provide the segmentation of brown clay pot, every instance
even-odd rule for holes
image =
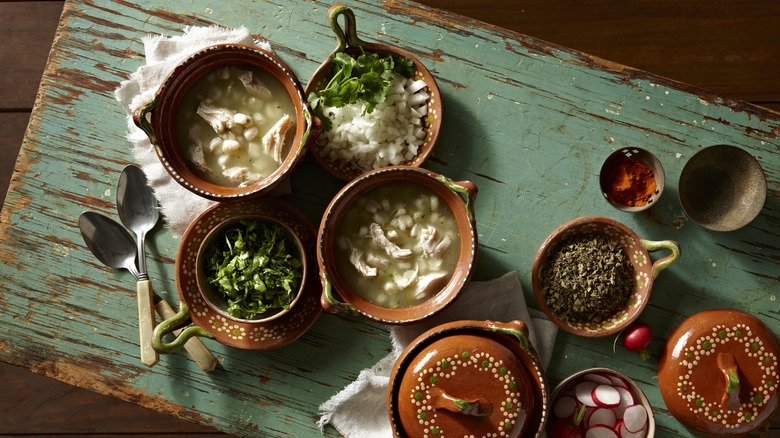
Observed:
[[[351,9],[341,4],[334,4],[328,10],[328,21],[336,37],[338,45],[331,55],[341,52],[347,53],[351,56],[359,56],[364,51],[377,54],[383,57],[393,53],[413,61],[416,68],[415,79],[421,79],[426,83],[430,97],[428,101],[428,115],[425,119],[423,127],[427,135],[415,158],[402,164],[416,167],[421,165],[430,154],[439,136],[442,120],[442,108],[441,95],[435,79],[428,69],[413,55],[407,51],[398,47],[385,44],[364,42],[357,37],[356,22],[354,13]],[[313,155],[319,165],[332,175],[344,181],[350,181],[364,172],[351,163],[342,161],[334,162],[320,153],[322,146],[314,144],[313,149]],[[325,87],[332,74],[334,64],[329,57],[318,68],[309,80],[305,92],[306,96]],[[345,18],[345,24],[343,30],[338,20],[341,15]]]
[[[672,240],[652,241],[641,238],[626,226],[612,219],[592,216],[579,218],[560,226],[549,235],[539,248],[532,267],[532,284],[535,297],[542,311],[557,325],[566,332],[583,337],[602,337],[616,333],[628,327],[640,314],[647,304],[655,278],[665,269],[678,261],[680,256],[680,246]],[[618,241],[629,258],[633,267],[635,284],[625,307],[610,317],[600,321],[572,322],[564,319],[554,313],[547,305],[542,292],[543,285],[542,274],[550,255],[559,243],[569,237],[588,233],[603,234]],[[673,253],[656,261],[651,260],[649,253],[663,249],[668,250]]]
[[[709,436],[742,436],[758,429],[771,419],[778,406],[778,382],[780,375],[778,357],[780,350],[777,337],[757,318],[747,313],[732,309],[715,309],[700,312],[683,321],[669,336],[659,359],[658,374],[658,384],[665,403],[671,414],[686,427],[697,433]]]
[[[441,311],[454,301],[468,284],[474,269],[477,247],[477,237],[474,204],[477,193],[476,185],[468,181],[454,182],[443,176],[421,168],[401,166],[383,168],[364,174],[347,184],[333,199],[327,208],[319,228],[317,248],[317,257],[323,289],[321,302],[324,309],[332,313],[343,312],[352,313],[383,324],[408,324],[428,318]],[[355,200],[370,189],[380,186],[399,182],[417,184],[431,190],[439,196],[453,214],[457,224],[459,239],[458,244],[459,258],[452,277],[435,295],[419,304],[410,307],[394,308],[383,307],[364,300],[349,286],[337,264],[335,249],[338,225],[345,213]]]
[[[248,350],[270,350],[289,344],[305,333],[317,319],[322,309],[319,303],[321,290],[317,281],[314,255],[315,227],[304,214],[289,204],[272,197],[263,197],[256,200],[225,203],[218,203],[206,210],[192,222],[183,235],[177,253],[175,271],[177,290],[181,305],[177,315],[159,324],[155,330],[153,344],[156,350],[165,353],[175,353],[191,336],[202,336],[215,339],[228,346]],[[209,240],[217,236],[223,228],[241,219],[259,219],[280,224],[285,228],[296,243],[303,266],[303,278],[296,297],[289,308],[262,319],[250,320],[235,318],[228,314],[226,302],[217,296],[202,278],[200,255],[206,250]],[[164,342],[162,336],[190,322],[195,324],[180,333],[174,341]]]
[[[528,341],[528,329],[522,321],[503,323],[489,321],[457,321],[438,326],[426,332],[410,344],[399,357],[392,372],[388,389],[388,412],[395,437],[450,436],[478,436],[537,437],[542,435],[548,414],[548,389],[545,374],[539,362],[538,355]]]
[[[306,149],[318,138],[321,128],[319,120],[313,117],[300,83],[290,68],[274,55],[257,47],[237,44],[221,44],[205,48],[195,53],[176,66],[161,85],[152,101],[135,112],[133,116],[134,121],[148,136],[166,170],[177,183],[200,196],[215,200],[228,200],[265,194],[285,180],[304,156]],[[282,84],[290,97],[295,109],[295,131],[291,149],[279,167],[269,176],[251,185],[244,187],[232,187],[219,185],[205,179],[192,168],[180,148],[176,133],[176,122],[180,103],[189,88],[200,78],[212,71],[228,65],[246,65],[269,73]]]

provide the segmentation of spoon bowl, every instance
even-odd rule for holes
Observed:
[[[115,269],[127,269],[138,280],[139,273],[135,266],[136,252],[136,246],[131,235],[117,222],[101,214],[93,212],[83,212],[79,218],[79,228],[86,245],[101,263]]]
[[[120,176],[117,188],[117,202],[118,212],[122,223],[137,235],[137,248],[138,268],[141,279],[148,279],[145,257],[145,236],[155,226],[159,219],[159,213],[156,199],[149,186],[144,172],[138,167],[134,165],[128,165],[123,170]]]

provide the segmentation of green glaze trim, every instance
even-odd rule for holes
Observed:
[[[300,143],[298,148],[304,148],[306,145],[312,129],[312,116],[310,111],[308,107],[304,106],[303,111],[303,116],[306,121],[307,125],[305,132],[304,132]]]
[[[729,375],[726,390],[728,394],[733,394],[734,392],[739,390],[739,378],[737,374],[736,374],[734,370],[729,370]]]
[[[514,329],[495,326],[491,326],[490,329],[495,332],[507,335],[514,336],[518,340],[520,348],[531,356],[528,339],[522,331]]]
[[[333,294],[332,289],[331,283],[327,280],[327,276],[324,274],[322,274],[323,288],[323,293],[328,303],[336,309],[344,311],[355,314],[359,314],[358,309],[353,305],[346,303],[337,300]]]
[[[461,412],[470,410],[471,409],[475,406],[475,404],[463,399],[453,399],[452,402],[455,407]]]
[[[641,240],[641,244],[647,251],[652,252],[664,249],[670,250],[672,254],[655,262],[653,265],[652,274],[653,278],[657,278],[661,271],[676,263],[680,257],[680,249],[679,244],[671,240],[657,241]]]
[[[215,335],[198,326],[189,327],[181,331],[177,337],[170,343],[164,342],[162,338],[167,334],[173,331],[190,318],[190,313],[187,305],[183,301],[180,305],[180,311],[172,317],[162,322],[155,327],[152,341],[154,349],[161,353],[173,353],[182,348],[187,341],[194,336],[200,336],[213,339]]]
[[[156,96],[152,101],[138,109],[133,116],[134,123],[147,134],[152,145],[159,151],[159,148],[153,126],[147,119],[147,114],[151,113],[156,110],[159,104]]]
[[[461,195],[464,199],[465,204],[470,220],[475,221],[475,209],[474,205],[475,203],[476,193],[473,193],[466,188],[462,186],[442,175],[435,178],[449,189],[457,194]]]
[[[365,43],[357,37],[355,14],[348,6],[340,5],[331,9],[329,13],[329,23],[331,28],[336,36],[338,43],[337,47],[333,53],[342,52],[351,47],[362,47]],[[346,22],[344,27],[346,34],[338,22],[339,15],[344,15]]]

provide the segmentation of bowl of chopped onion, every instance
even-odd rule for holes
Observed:
[[[435,315],[453,302],[465,288],[474,270],[477,246],[477,236],[474,209],[477,187],[469,181],[455,181],[422,168],[406,166],[392,166],[365,173],[349,183],[336,195],[327,208],[320,225],[317,246],[317,257],[323,289],[321,303],[325,310],[334,313],[344,312],[358,315],[382,324],[399,325],[421,321]]]
[[[344,5],[336,4],[328,10],[329,23],[337,38],[338,46],[325,62],[319,67],[309,81],[305,93],[315,115],[322,123],[322,134],[313,146],[313,155],[320,165],[332,175],[348,182],[361,174],[382,167],[399,165],[420,166],[431,152],[438,138],[441,126],[442,106],[439,89],[430,71],[415,57],[407,51],[391,45],[364,42],[357,37],[354,12]],[[339,16],[345,16],[345,25],[343,30],[338,21]]]
[[[163,166],[176,182],[198,195],[218,201],[258,196],[269,192],[286,180],[319,134],[319,120],[313,117],[301,85],[291,69],[273,54],[257,47],[237,44],[220,44],[207,47],[192,54],[175,67],[162,83],[152,100],[134,113],[133,120],[148,136]]]
[[[177,315],[159,324],[155,331],[153,345],[160,352],[173,353],[191,336],[206,336],[232,347],[253,350],[267,350],[287,345],[305,333],[322,311],[319,302],[321,291],[316,276],[314,253],[316,230],[310,220],[293,206],[273,197],[262,197],[256,200],[216,203],[194,220],[183,234],[176,257],[175,276],[181,309]],[[195,325],[184,330],[171,342],[164,341],[163,336],[190,321]]]

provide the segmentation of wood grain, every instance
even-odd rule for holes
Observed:
[[[429,1],[425,4],[442,7],[488,22],[641,69],[683,81],[692,85],[776,109],[780,100],[777,89],[778,55],[778,14],[775,5],[719,2],[685,6],[660,2],[628,9],[620,2],[563,2],[551,5],[547,2],[523,3],[520,11],[513,1],[482,1],[476,9],[472,1]],[[39,78],[45,56],[33,57],[30,53],[47,51],[52,38],[45,39],[46,18],[55,23],[63,4],[59,2],[0,2],[0,17],[16,16],[20,20],[3,22],[18,35],[28,35],[23,41],[35,40],[44,44],[10,45],[16,49],[2,51],[0,59],[19,59],[20,65],[1,72],[0,78],[16,78],[13,86],[3,83],[0,92],[2,142],[0,148],[4,177],[20,143],[19,129],[27,124],[30,97],[35,95]],[[128,408],[133,414],[115,413],[110,408],[105,416],[86,416],[74,421],[81,409],[63,410],[61,405],[73,404],[87,408],[105,407],[110,399],[95,395],[97,401],[71,401],[61,389],[49,398],[34,399],[22,409],[23,401],[12,399],[11,417],[26,419],[6,429],[0,421],[0,431],[16,434],[28,433],[47,434],[60,432],[75,433],[171,433],[181,428],[182,434],[208,431],[181,421],[159,426],[160,430],[139,428],[138,423],[164,422],[167,418],[142,409]],[[29,407],[40,405],[62,422],[58,427],[56,419],[44,428],[27,430],[14,428],[29,423],[34,411]],[[48,387],[46,378],[41,385],[28,393],[44,394],[42,388]],[[77,81],[66,71],[58,78]],[[104,422],[99,428],[91,429],[91,421]],[[29,28],[19,32],[20,22]],[[135,419],[134,415],[143,415],[143,421]],[[72,390],[90,396],[89,392]],[[4,61],[0,66],[12,65]],[[121,425],[123,429],[112,429]]]

